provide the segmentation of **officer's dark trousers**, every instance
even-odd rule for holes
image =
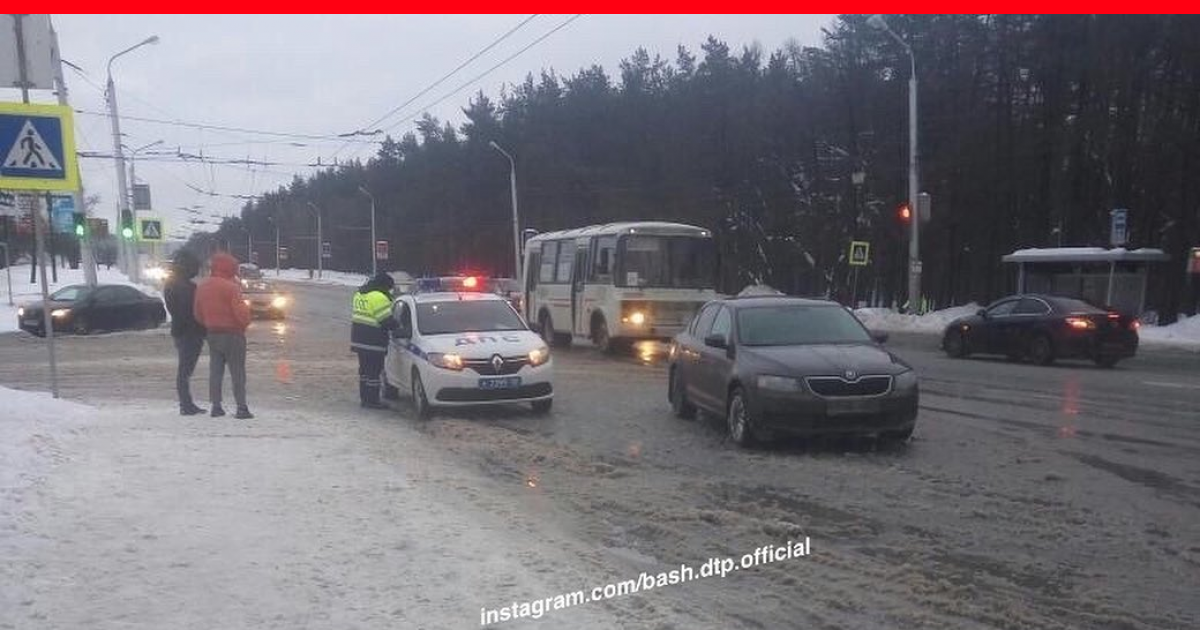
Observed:
[[[360,403],[380,403],[380,391],[386,353],[358,349],[359,375]]]

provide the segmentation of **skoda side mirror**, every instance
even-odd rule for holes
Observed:
[[[976,313],[976,315],[982,318],[986,318],[988,317],[986,309],[985,309],[980,308]]]
[[[704,345],[715,348],[724,349],[728,346],[725,336],[718,334],[710,334],[704,338]]]

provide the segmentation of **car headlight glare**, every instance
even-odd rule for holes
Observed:
[[[772,375],[761,375],[757,377],[757,385],[759,389],[789,392],[798,392],[803,390],[800,380],[796,378]]]
[[[70,309],[61,308],[59,309],[55,309],[51,311],[51,317],[56,319],[65,317],[70,314]]]
[[[646,316],[644,312],[639,311],[635,311],[630,313],[627,319],[628,322],[636,326],[642,326],[646,321]]]
[[[528,358],[529,364],[534,367],[536,367],[545,363],[550,359],[550,353],[548,347],[543,346],[529,351]]]
[[[24,307],[18,307],[17,312],[17,316],[20,317],[24,316],[25,312],[25,311]]]
[[[427,360],[433,365],[445,369],[459,371],[463,369],[463,361],[460,355],[452,353],[430,353]]]
[[[284,307],[287,303],[287,298],[283,296],[274,296],[271,302],[272,307],[279,309]]]

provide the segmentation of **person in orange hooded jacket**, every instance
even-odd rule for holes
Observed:
[[[237,259],[227,253],[217,252],[210,260],[210,277],[197,287],[194,305],[194,317],[207,331],[210,363],[209,380],[211,411],[211,417],[225,416],[222,406],[222,390],[225,368],[228,364],[237,409],[235,417],[239,419],[253,418],[246,403],[246,344],[245,331],[251,321],[250,309],[244,300],[240,284],[235,278],[238,263]]]

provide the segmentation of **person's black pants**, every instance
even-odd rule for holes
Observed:
[[[178,358],[176,383],[178,400],[182,410],[195,406],[190,390],[190,379],[193,374],[204,345],[204,337],[199,335],[183,335],[174,338]]]
[[[357,350],[359,365],[360,403],[380,403],[380,390],[382,382],[382,375],[386,353],[361,350]]]

